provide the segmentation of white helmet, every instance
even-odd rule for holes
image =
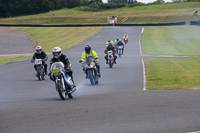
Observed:
[[[37,46],[36,48],[36,52],[39,53],[41,53],[42,49],[42,47],[41,46]]]
[[[61,55],[61,48],[59,47],[54,47],[52,51],[53,57],[55,58],[59,58]]]

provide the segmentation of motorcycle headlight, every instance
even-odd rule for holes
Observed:
[[[91,63],[90,68],[94,68],[95,64],[96,63]]]

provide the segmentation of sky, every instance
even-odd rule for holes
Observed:
[[[137,0],[137,2],[147,3],[151,3],[157,0]],[[173,0],[163,0],[166,2],[171,2]],[[102,0],[104,3],[108,1],[106,0]]]

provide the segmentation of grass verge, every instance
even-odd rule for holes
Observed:
[[[150,58],[145,58],[146,76],[147,83],[146,88],[150,90],[159,90],[159,89],[163,90],[186,89],[199,89],[200,87],[199,81],[200,77],[200,59],[196,58],[195,59],[189,58]],[[142,37],[143,54],[156,55],[177,55],[196,56],[200,56],[199,49],[200,48],[199,44],[200,38],[199,39],[200,32],[197,26],[178,26],[174,27],[145,27],[145,31]]]
[[[4,64],[12,62],[20,61],[21,60],[29,59],[32,57],[30,56],[0,56],[0,64]]]
[[[145,59],[146,75],[147,81],[146,85],[148,90],[170,90],[189,89],[200,89],[199,78],[200,80],[200,59],[182,59],[184,58],[176,59],[169,59],[156,58],[152,59]]]

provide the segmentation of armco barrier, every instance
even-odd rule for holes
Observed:
[[[190,25],[196,25],[200,26],[200,21],[190,21]]]
[[[112,26],[114,25],[112,24],[87,24],[83,25],[85,24],[81,25],[82,24],[76,25],[37,25],[21,24],[0,24],[1,27],[85,27],[100,26]],[[149,24],[115,24],[114,26],[169,26],[180,25],[184,25],[187,23],[185,22],[179,22],[175,23],[165,23]]]
[[[184,25],[187,23],[185,22],[179,22],[175,23],[164,23],[150,24],[116,24],[116,26],[171,26],[180,25]]]

